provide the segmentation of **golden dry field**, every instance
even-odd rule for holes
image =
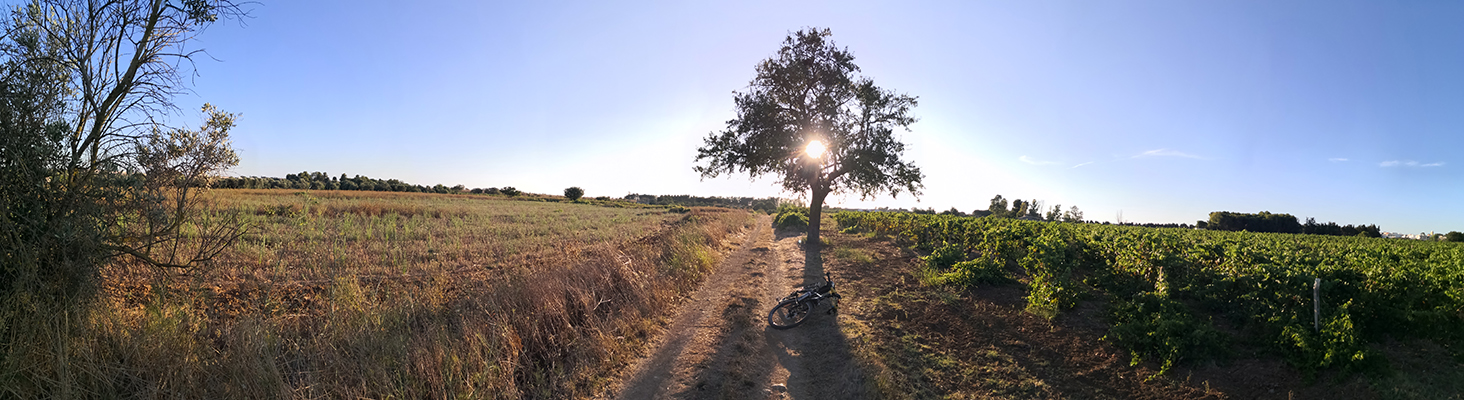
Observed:
[[[661,208],[612,208],[570,203],[508,200],[494,196],[384,192],[263,190],[217,190],[219,208],[245,210],[251,233],[218,259],[214,272],[225,281],[254,280],[280,281],[328,279],[342,274],[388,276],[443,270],[475,274],[519,268],[536,268],[548,263],[575,262],[577,253],[644,237],[684,217]]]
[[[103,297],[90,313],[94,328],[82,335],[38,346],[22,364],[34,376],[49,376],[64,393],[47,392],[40,386],[18,388],[17,394],[39,396],[233,398],[555,398],[588,396],[603,388],[608,370],[622,365],[640,349],[680,300],[721,256],[724,237],[751,226],[751,213],[717,208],[694,208],[682,213],[630,204],[561,202],[557,199],[512,200],[497,196],[282,190],[214,190],[208,198],[214,209],[240,212],[250,231],[205,268],[183,272],[151,270],[125,262],[114,263],[104,271]]]

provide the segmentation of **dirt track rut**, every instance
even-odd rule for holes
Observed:
[[[679,309],[669,327],[651,347],[651,352],[622,374],[621,384],[612,392],[617,399],[855,399],[870,398],[864,376],[856,366],[834,316],[823,313],[830,306],[822,304],[804,325],[786,331],[768,328],[765,319],[768,308],[795,286],[823,281],[823,264],[817,254],[806,255],[797,242],[797,235],[774,233],[769,216],[760,216],[755,228],[745,235],[739,248],[731,253]]]

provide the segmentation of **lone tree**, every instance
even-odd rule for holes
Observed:
[[[923,175],[915,165],[900,159],[905,146],[892,135],[896,128],[906,128],[917,120],[909,111],[918,104],[916,98],[880,88],[869,78],[855,75],[859,70],[851,53],[831,42],[829,29],[810,29],[790,33],[776,55],[756,66],[757,74],[746,91],[735,93],[737,117],[728,121],[726,130],[710,133],[698,151],[696,170],[704,179],[746,171],[753,178],[767,174],[775,175],[785,191],[810,194],[810,224],[807,243],[818,244],[822,204],[831,193],[854,192],[866,200],[885,192],[895,197],[903,190],[919,197]]]
[[[584,194],[584,190],[582,188],[575,186],[577,187],[569,187],[564,190],[564,197],[572,201],[576,201],[580,199]]]

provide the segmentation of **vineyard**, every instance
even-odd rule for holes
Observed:
[[[1130,352],[1133,362],[1156,361],[1165,372],[1179,363],[1227,359],[1238,348],[1258,348],[1281,356],[1300,371],[1380,372],[1388,369],[1387,359],[1373,346],[1389,339],[1429,339],[1459,358],[1464,346],[1464,246],[1453,243],[1307,235],[1167,229],[877,212],[840,212],[833,216],[842,232],[888,237],[925,255],[919,275],[929,285],[975,286],[1019,283],[1027,288],[1027,310],[1050,319],[1086,300],[1106,303],[1110,329],[1103,339]]]

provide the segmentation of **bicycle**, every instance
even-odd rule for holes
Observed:
[[[837,299],[842,298],[835,290],[835,285],[830,273],[825,272],[825,283],[806,285],[779,300],[777,304],[769,313],[767,319],[770,327],[777,329],[787,329],[795,327],[803,323],[820,301],[826,299],[835,299],[833,307],[828,310],[825,314],[833,314],[837,312]]]

